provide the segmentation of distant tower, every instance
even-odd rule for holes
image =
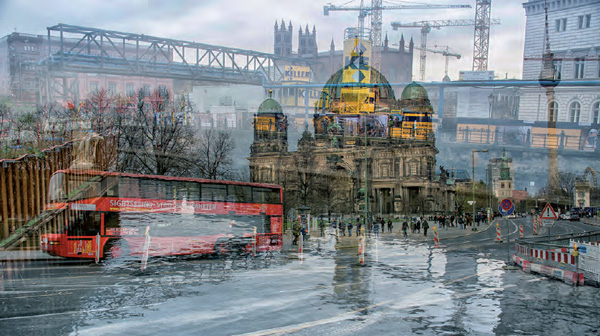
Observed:
[[[287,30],[283,19],[279,27],[276,20],[274,30],[274,54],[277,56],[284,56],[286,57],[291,56],[292,50],[292,35],[293,33],[291,20]]]
[[[307,24],[303,33],[302,28],[299,29],[298,44],[298,55],[301,57],[311,57],[313,58],[317,56],[318,51],[316,39],[316,29],[314,25],[311,33],[308,28]]]

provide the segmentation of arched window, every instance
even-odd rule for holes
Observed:
[[[596,124],[600,123],[600,101],[596,102],[592,105],[592,114],[591,123],[595,123]]]
[[[503,181],[501,184],[501,188],[505,188],[505,184]]]
[[[581,107],[580,103],[576,102],[572,102],[569,107],[569,120],[570,122],[579,123],[580,117],[580,113]]]
[[[547,117],[548,115],[548,121],[556,121],[556,117],[558,112],[558,104],[555,102],[553,101],[548,104],[548,112]]]

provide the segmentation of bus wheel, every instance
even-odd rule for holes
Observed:
[[[103,253],[104,259],[116,259],[125,256],[129,256],[129,247],[128,243],[124,240],[115,239],[111,239],[104,245]]]

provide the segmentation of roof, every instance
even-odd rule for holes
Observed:
[[[283,111],[282,107],[277,101],[272,98],[266,98],[261,104],[258,108],[258,113],[283,113]]]

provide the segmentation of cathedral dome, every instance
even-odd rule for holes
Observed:
[[[377,97],[377,106],[378,112],[389,112],[396,106],[396,100],[394,91],[385,77],[377,70],[373,68],[370,68],[370,84],[382,84],[370,88],[375,93],[375,97]],[[352,84],[344,83],[344,69],[340,69],[331,76],[326,83],[319,98],[327,100],[326,106],[330,104],[330,113],[338,113],[340,104],[342,99],[343,88],[357,87]],[[316,108],[320,111],[320,102]]]
[[[269,97],[263,101],[259,107],[257,112],[260,113],[283,113],[283,111],[282,107],[277,101],[272,98]]]
[[[413,82],[407,86],[403,91],[401,95],[401,101],[408,100],[429,100],[427,92],[425,88],[421,85],[415,82]]]

